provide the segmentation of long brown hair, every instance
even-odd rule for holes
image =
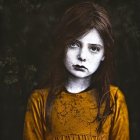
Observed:
[[[75,5],[71,7],[65,12],[63,16],[59,22],[55,31],[55,44],[54,51],[52,54],[51,64],[49,76],[49,93],[47,98],[46,109],[47,107],[46,118],[46,122],[50,129],[51,131],[51,124],[50,117],[52,104],[56,97],[63,89],[65,83],[67,79],[68,73],[63,63],[64,58],[65,54],[65,47],[71,42],[89,31],[94,28],[98,31],[100,35],[103,40],[105,49],[105,59],[100,65],[100,66],[97,71],[93,74],[91,84],[92,89],[93,87],[97,89],[98,93],[98,97],[97,101],[98,105],[98,111],[96,119],[99,121],[99,126],[97,129],[98,132],[100,132],[104,122],[107,116],[111,113],[110,96],[110,90],[111,78],[113,67],[113,40],[111,26],[108,15],[105,9],[102,7],[92,2],[82,2],[80,3]],[[105,103],[105,108],[103,114],[101,114],[100,109],[100,108],[103,103]]]

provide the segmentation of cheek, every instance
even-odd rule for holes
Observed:
[[[71,57],[71,53],[67,52],[64,59],[64,63],[66,67],[69,67],[73,60],[73,57]]]
[[[89,60],[89,63],[92,64],[97,64],[101,62],[102,61],[103,55],[93,55],[95,56],[91,56]]]
[[[75,61],[76,56],[76,52],[74,51],[68,51],[65,56],[65,60],[69,62],[74,61]]]
[[[68,53],[65,55],[65,59],[64,60],[66,64],[68,64],[70,60],[70,57]]]
[[[99,67],[103,57],[103,55],[97,55],[99,56],[95,56],[91,57],[91,58],[88,64],[90,69],[93,70],[93,69],[97,69]]]
[[[97,63],[97,61],[93,63],[89,66],[89,71],[92,75],[95,71],[97,71],[100,65],[100,64],[99,60]]]

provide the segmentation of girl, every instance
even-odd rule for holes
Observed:
[[[111,77],[113,65],[113,41],[111,27],[107,13],[103,8],[96,4],[91,2],[83,2],[73,6],[66,11],[59,24],[56,31],[55,42],[56,46],[53,58],[51,60],[51,67],[49,77],[49,84],[44,89],[35,90],[29,99],[25,118],[24,133],[24,140],[86,140],[90,139],[95,140],[129,140],[129,133],[128,112],[123,93],[118,89],[120,88],[111,85]]]

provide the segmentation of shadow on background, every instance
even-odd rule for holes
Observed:
[[[48,60],[50,55],[50,50],[52,49],[53,45],[52,31],[55,25],[57,24],[59,17],[68,6],[82,0],[53,0],[55,1],[47,0],[17,0],[13,1],[7,0],[0,0],[0,71],[0,104],[1,114],[0,112],[1,121],[0,125],[1,129],[0,140],[21,140],[22,136],[24,117],[25,112],[26,108],[27,99],[32,91],[38,84],[44,70],[46,71],[49,66]],[[137,140],[140,136],[138,130],[140,130],[140,112],[138,107],[140,106],[139,96],[140,86],[139,84],[140,72],[140,19],[139,15],[140,11],[140,2],[137,0],[124,0],[123,2],[120,0],[95,0],[98,2],[103,4],[109,10],[111,18],[113,25],[114,34],[115,38],[116,54],[116,72],[117,74],[115,84],[118,85],[125,94],[127,103],[128,105],[130,120],[131,140]]]

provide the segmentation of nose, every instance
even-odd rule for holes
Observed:
[[[86,50],[82,48],[79,50],[79,52],[78,57],[77,55],[78,60],[85,62],[86,60]]]

